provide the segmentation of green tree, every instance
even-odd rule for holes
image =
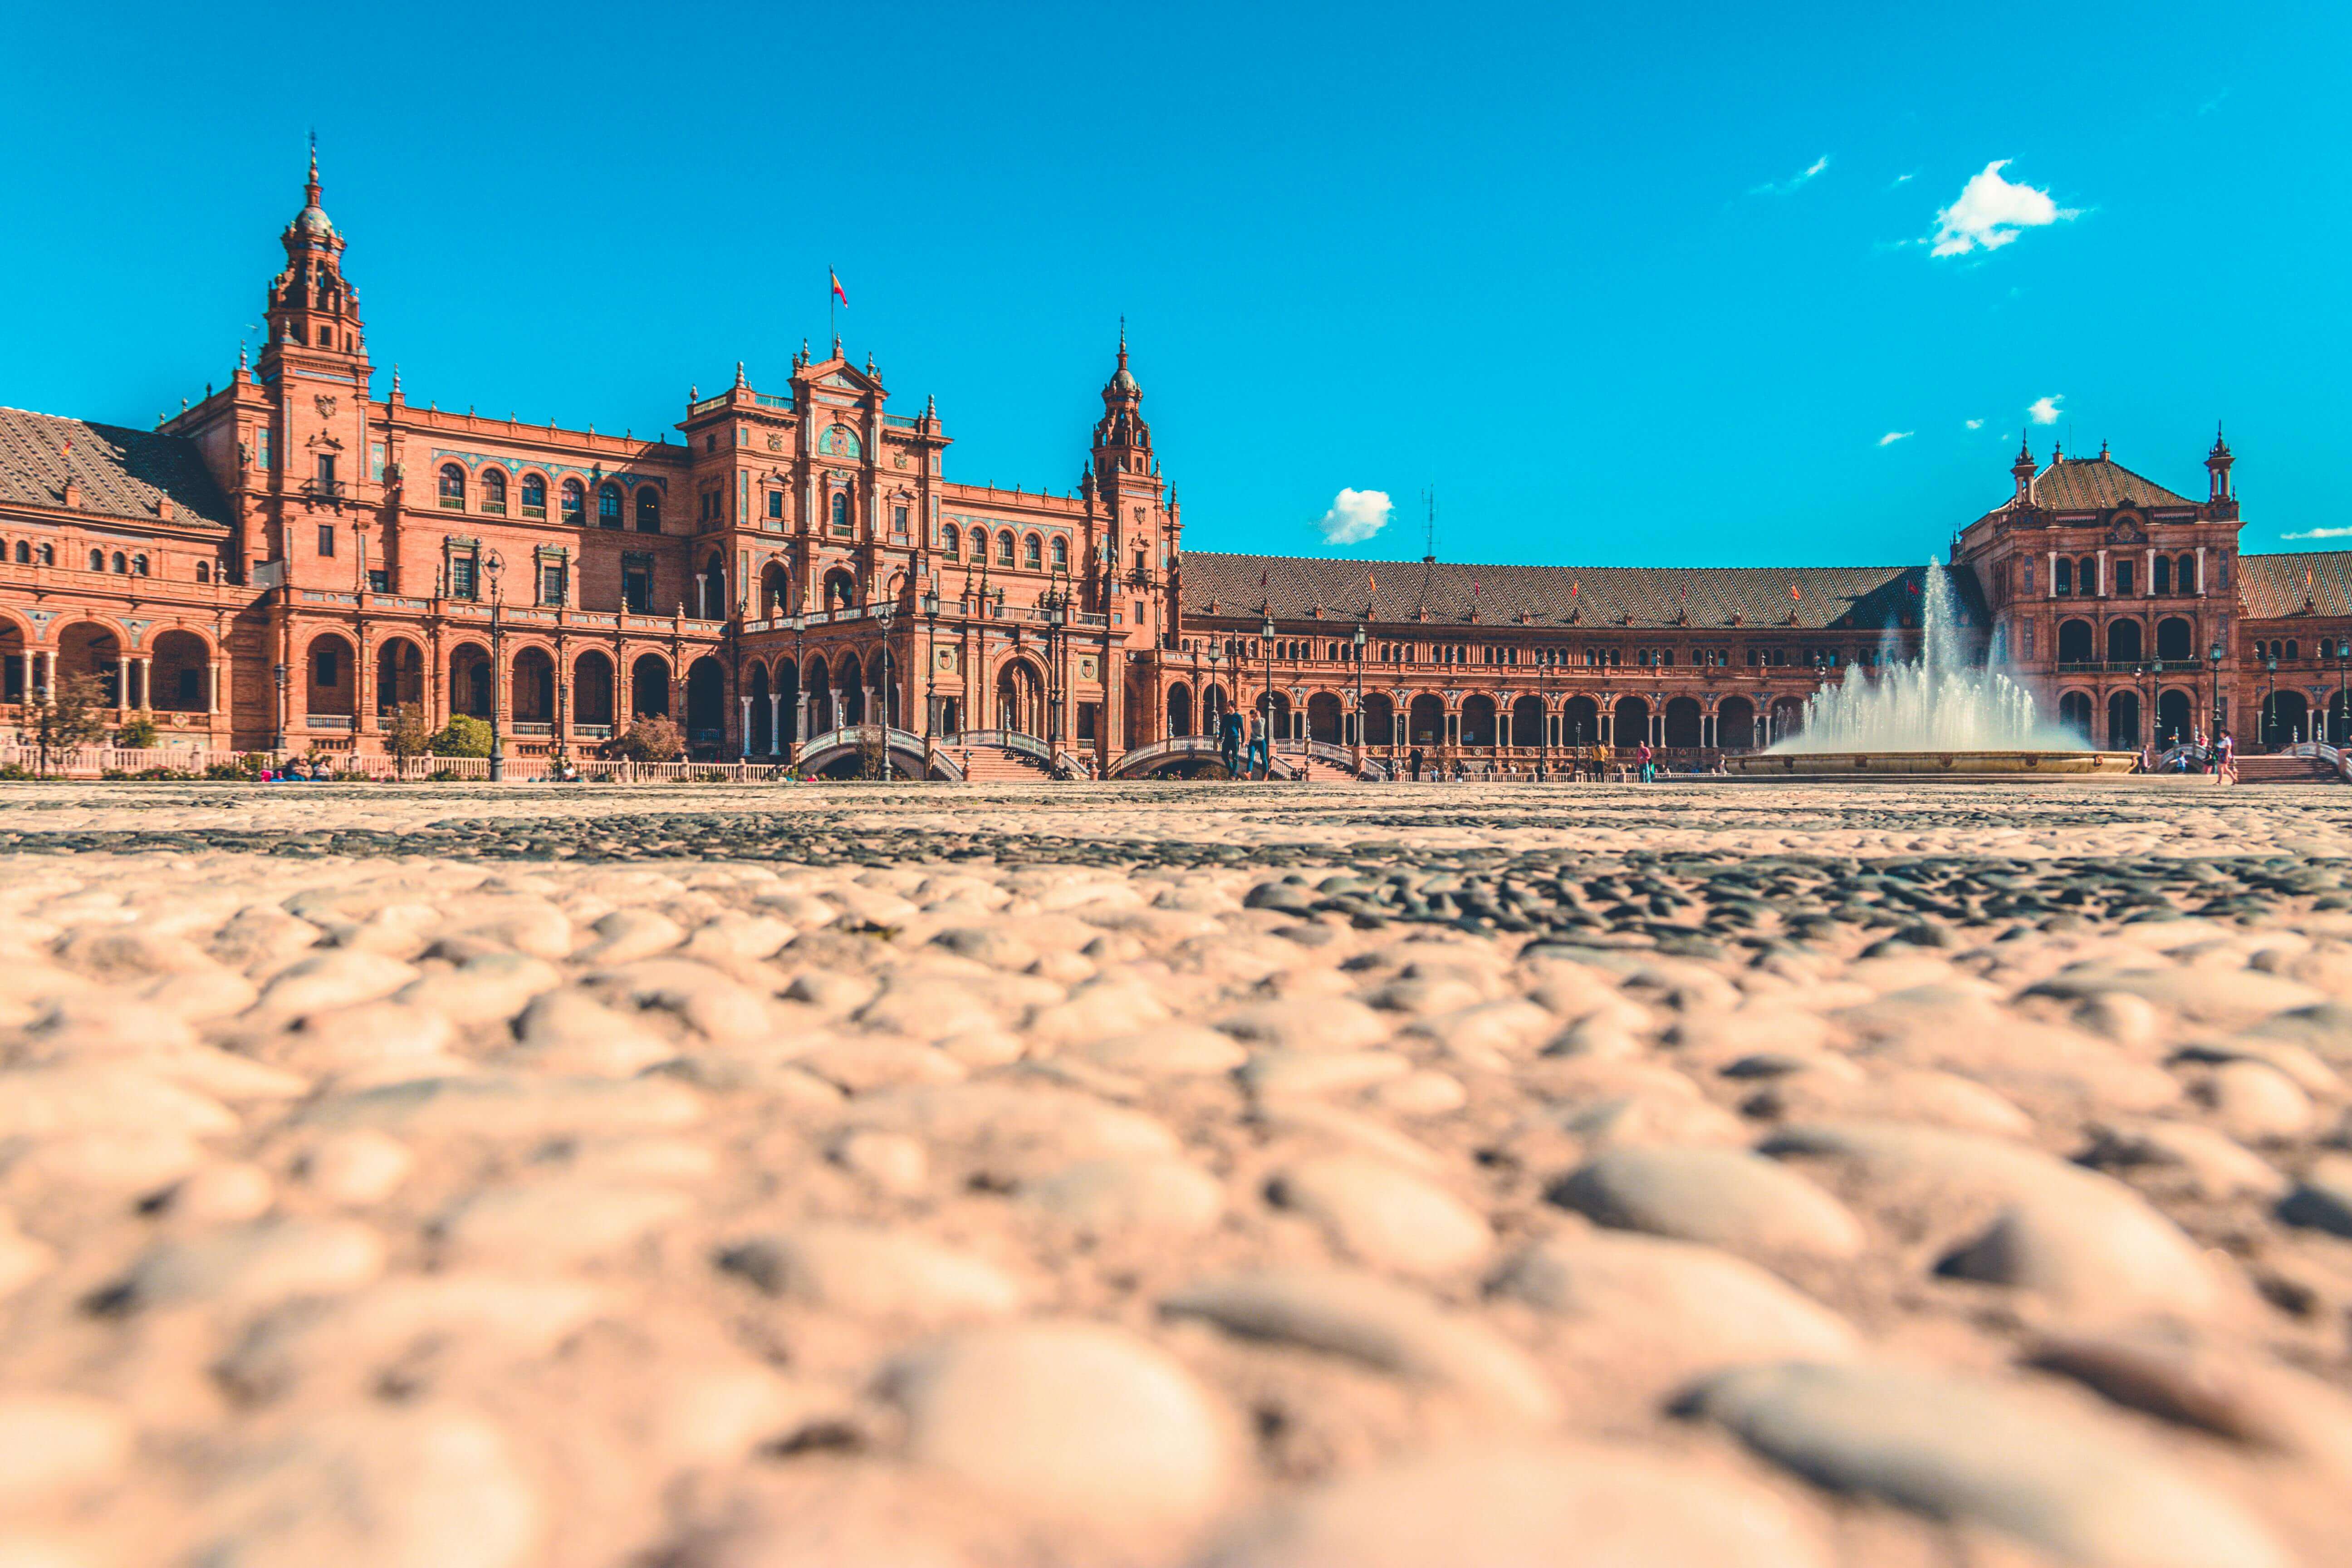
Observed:
[[[432,749],[436,736],[427,727],[421,705],[413,702],[400,705],[392,715],[392,721],[384,731],[384,743],[397,761],[403,764]]]
[[[625,733],[611,743],[611,752],[618,758],[635,762],[669,762],[678,760],[686,752],[683,738],[676,724],[666,716],[638,718]]]
[[[442,729],[430,737],[426,746],[433,754],[450,757],[489,757],[492,747],[492,732],[488,721],[462,714],[453,714]]]
[[[28,714],[39,754],[39,772],[46,777],[51,753],[102,742],[108,731],[101,709],[105,698],[101,684],[94,674],[68,675],[35,700]]]
[[[160,739],[159,731],[151,714],[142,712],[131,715],[115,732],[114,744],[120,748],[142,749],[157,746]]]

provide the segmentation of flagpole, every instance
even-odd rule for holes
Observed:
[[[828,310],[828,343],[837,340],[837,325],[834,282],[836,273],[828,263],[827,298]]]

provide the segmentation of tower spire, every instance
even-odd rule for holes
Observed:
[[[319,207],[321,192],[317,156],[317,136],[314,127],[310,133],[309,168],[305,190],[306,195],[306,206]]]

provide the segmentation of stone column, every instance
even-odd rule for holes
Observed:
[[[218,657],[215,656],[207,658],[206,706],[205,710],[208,715],[216,715],[220,712],[219,684],[220,668]]]
[[[2057,563],[2057,551],[2052,550],[2047,553],[2046,567],[2045,597],[2053,600],[2057,596],[2055,585],[2056,580],[2055,566]]]
[[[152,710],[153,706],[152,689],[152,655],[142,655],[138,660],[140,706],[143,709]]]
[[[751,738],[750,731],[752,700],[750,695],[741,695],[740,699],[741,716],[740,738],[739,754],[745,760],[749,759]]]
[[[129,655],[118,653],[118,684],[115,706],[119,712],[131,708],[130,670],[131,661]]]
[[[768,755],[774,757],[782,754],[781,706],[781,692],[771,691],[768,698],[771,712],[771,744]]]
[[[2151,546],[2145,552],[2143,573],[2142,597],[2154,597],[2154,579],[2153,565],[2156,554],[2155,549]]]
[[[2097,583],[2095,592],[2096,596],[2103,598],[2108,596],[2109,572],[2108,565],[2108,552],[2105,547],[2097,551]]]
[[[2200,545],[2196,548],[2196,573],[2195,592],[2198,596],[2203,596],[2206,592],[2206,574],[2205,570],[2206,546]]]

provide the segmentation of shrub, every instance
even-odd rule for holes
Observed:
[[[160,739],[159,731],[152,717],[144,712],[133,715],[117,730],[114,738],[115,746],[127,749],[146,749],[157,745]]]
[[[203,776],[210,780],[251,782],[257,779],[263,764],[261,757],[257,753],[245,753],[229,762],[214,763],[207,765]]]
[[[383,731],[383,744],[394,758],[403,763],[429,751],[436,737],[427,727],[422,707],[415,702],[400,705],[394,712],[390,725]]]
[[[485,721],[467,715],[457,714],[451,717],[442,729],[432,735],[426,746],[432,754],[447,757],[489,757],[492,747],[491,727]]]
[[[610,743],[607,749],[613,757],[635,762],[657,763],[677,761],[685,754],[684,739],[677,725],[666,717],[640,718],[623,734]]]

